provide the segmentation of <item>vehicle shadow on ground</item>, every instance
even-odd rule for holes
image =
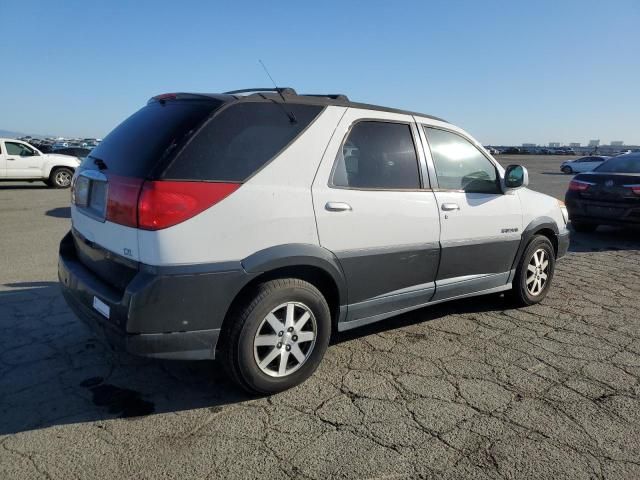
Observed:
[[[640,230],[636,230],[604,226],[600,226],[595,232],[587,233],[579,233],[572,229],[570,224],[570,239],[571,237],[569,251],[580,253],[591,252],[640,250]]]
[[[121,418],[134,418],[157,413],[177,412],[200,408],[215,408],[247,400],[251,398],[233,385],[223,373],[218,361],[186,362],[156,360],[135,357],[122,352],[114,352],[72,314],[65,304],[57,282],[24,282],[4,285],[17,290],[0,291],[0,329],[4,332],[0,339],[0,435],[61,425]]]
[[[57,218],[71,218],[70,207],[59,207],[47,211],[45,214],[47,216]]]
[[[115,418],[134,418],[159,413],[174,413],[200,408],[217,408],[252,399],[227,380],[219,361],[187,362],[152,360],[114,352],[72,314],[64,302],[57,283],[44,281],[6,284],[11,290],[0,293],[0,327],[4,333],[0,337],[0,435],[60,425],[107,420]],[[354,330],[335,334],[331,343],[335,345],[361,337],[438,319],[454,313],[486,313],[508,310],[514,307],[504,296],[496,294],[452,301],[417,310]],[[640,239],[637,232],[602,227],[598,231],[588,234],[572,232],[570,252],[586,254],[605,251],[640,250]]]
[[[4,185],[0,183],[0,190],[25,190],[34,189],[32,190],[41,189],[48,189],[49,187],[44,184],[22,184],[14,185],[10,184]]]
[[[393,330],[425,322],[436,320],[452,314],[485,313],[510,310],[515,308],[512,302],[503,294],[490,294],[490,295],[471,297],[442,303],[422,308],[378,322],[348,331],[335,334],[332,343],[337,344],[365,336]]]

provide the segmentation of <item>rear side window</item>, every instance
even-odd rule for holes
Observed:
[[[234,182],[242,182],[259,170],[292,142],[318,115],[323,108],[319,106],[292,104],[278,104],[271,102],[246,102],[233,105],[221,111],[209,121],[173,160],[161,177],[168,179]],[[296,122],[290,122],[287,111],[295,116]]]
[[[332,185],[338,187],[369,189],[420,189],[420,182],[417,157],[410,126],[406,124],[375,121],[361,121],[354,125],[347,138],[338,157],[332,178]]]
[[[103,161],[109,174],[140,178],[148,177],[160,160],[176,151],[215,109],[222,104],[218,101],[181,100],[183,101],[152,102],[128,118],[117,127],[96,147],[83,163],[83,167],[94,168],[92,164],[98,159]]]

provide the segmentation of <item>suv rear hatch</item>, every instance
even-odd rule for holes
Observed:
[[[322,106],[287,103],[286,107],[274,100],[264,98],[240,100],[228,95],[210,96],[187,94],[173,94],[154,98],[147,105],[116,128],[82,163],[72,185],[72,219],[76,249],[83,264],[110,285],[122,289],[136,272],[138,261],[157,266],[158,258],[155,243],[147,244],[145,252],[140,252],[141,239],[162,235],[156,232],[178,224],[208,209],[232,193],[285,149],[322,111]]]
[[[85,159],[79,168],[72,186],[72,230],[79,260],[105,282],[122,292],[137,271],[137,263],[140,258],[138,246],[138,230],[140,226],[139,203],[144,189],[148,195],[159,195],[153,188],[153,181],[164,164],[184,146],[198,129],[224,102],[227,98],[179,94],[154,97],[148,104],[116,127]]]

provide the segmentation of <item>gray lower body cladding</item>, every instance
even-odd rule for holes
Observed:
[[[520,240],[446,245],[432,244],[406,246],[395,249],[364,250],[338,253],[336,257],[328,251],[313,245],[284,245],[259,252],[242,261],[202,265],[156,267],[140,264],[129,265],[124,287],[118,269],[122,269],[120,261],[110,263],[110,253],[79,243],[71,232],[61,242],[58,270],[62,291],[69,305],[82,320],[109,340],[111,344],[143,356],[174,359],[214,359],[218,337],[231,303],[244,286],[261,274],[279,268],[298,265],[315,265],[331,275],[338,286],[340,305],[339,331],[349,329],[444,300],[510,289],[516,262],[534,230],[529,228]],[[558,259],[566,253],[569,243],[568,234],[557,234]],[[109,307],[108,318],[93,307],[94,297]],[[117,272],[109,271],[111,263]]]
[[[214,358],[217,339],[223,321],[233,299],[240,290],[253,276],[242,269],[239,262],[234,270],[230,264],[220,264],[217,271],[195,272],[179,268],[172,268],[170,274],[165,270],[143,265],[124,289],[119,289],[105,282],[93,271],[80,261],[73,237],[70,232],[61,242],[58,266],[58,274],[63,294],[69,305],[78,317],[103,336],[114,346],[121,347],[135,354],[161,358],[200,359]],[[108,318],[96,310],[93,305],[95,297],[109,307]]]

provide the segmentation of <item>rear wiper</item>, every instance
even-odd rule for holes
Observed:
[[[88,157],[93,159],[93,163],[97,166],[99,170],[106,170],[107,168],[107,166],[105,162],[101,159],[91,156]]]

